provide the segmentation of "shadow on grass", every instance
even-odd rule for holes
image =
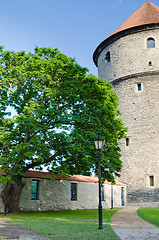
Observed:
[[[15,220],[11,222],[13,222],[17,224],[27,228],[48,237],[48,238],[58,240],[79,240],[84,239],[84,240],[88,239],[89,240],[99,240],[103,239],[108,240],[119,240],[119,237],[115,234],[110,225],[110,221],[104,221],[103,224],[104,231],[98,230],[98,222],[94,221],[95,222],[89,221],[91,222],[83,221],[53,221],[48,220],[48,221],[43,220],[39,221],[35,220]]]
[[[110,220],[112,216],[118,209],[112,209],[114,210],[107,209],[103,209],[103,219],[108,219],[103,221],[103,225],[104,231],[98,230],[98,209],[91,209],[89,210],[78,210],[46,212],[24,212],[7,214],[4,220],[8,220],[15,224],[17,224],[24,227],[46,236],[51,239],[58,240],[99,240],[119,240],[119,238],[112,229],[110,225]]]

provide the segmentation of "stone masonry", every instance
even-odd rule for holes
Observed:
[[[114,90],[118,96],[119,100],[119,109],[122,114],[122,118],[125,125],[128,128],[127,139],[123,139],[120,143],[122,157],[123,167],[120,180],[127,185],[127,205],[158,205],[159,199],[159,112],[159,13],[159,8],[147,0],[124,24],[98,46],[94,54],[94,61],[98,68],[98,72],[99,76],[108,82],[111,82]],[[155,46],[149,48],[147,44],[150,38],[155,44]]]
[[[54,180],[34,178],[39,180],[39,195],[37,200],[31,200],[31,190],[32,182],[33,178],[24,178],[25,185],[22,192],[20,200],[20,207],[22,211],[41,211],[64,210],[88,209],[96,209],[98,206],[98,183],[90,182],[66,181],[68,180]],[[126,186],[121,184],[122,185],[113,185],[113,201],[114,207],[121,207],[122,205],[121,192],[121,188],[125,189],[124,190],[124,203],[126,200]],[[103,208],[111,207],[111,184],[104,184],[104,201],[102,201]],[[71,183],[77,183],[77,201],[71,201]]]
[[[120,180],[128,184],[127,192],[128,203],[139,203],[158,202],[159,198],[159,171],[158,173],[159,165],[158,157],[159,155],[159,87],[159,76],[154,74],[148,75],[144,75],[133,77],[120,82],[114,85],[114,89],[119,96],[119,100],[120,110],[122,113],[122,117],[126,126],[128,127],[129,146],[126,146],[126,140],[121,141],[121,145],[123,166],[124,166],[122,171]],[[143,91],[136,92],[136,85],[139,81],[142,85]],[[154,176],[154,186],[150,186],[150,176]]]
[[[138,73],[155,71],[159,71],[158,51],[159,47],[159,43],[156,39],[159,39],[159,29],[157,26],[156,29],[148,29],[141,32],[136,32],[125,36],[111,43],[103,49],[98,59],[98,72],[100,77],[110,82],[115,80],[127,76],[129,79],[129,75]],[[156,40],[155,45],[156,44],[155,48],[151,48],[147,49],[147,39],[152,37]],[[105,60],[106,53],[110,50],[110,63]],[[151,67],[149,64],[151,61]]]
[[[19,206],[21,211],[52,211],[65,210],[88,209],[94,209],[98,208],[99,201],[98,196],[99,190],[98,177],[94,177],[78,175],[74,175],[69,177],[55,177],[51,174],[47,172],[43,172],[30,170],[26,172],[25,177],[23,177],[23,187],[22,192],[20,198]],[[108,208],[112,207],[112,201],[113,203],[113,207],[120,207],[126,205],[126,185],[118,182],[114,185],[106,181],[102,186],[102,204],[103,208]],[[71,184],[76,185],[76,199],[72,199],[71,188]],[[0,195],[0,212],[3,213],[5,208],[2,198],[1,193]],[[35,192],[34,183],[35,181],[38,182],[38,187]],[[0,192],[2,191],[5,186],[4,184],[0,184]],[[37,193],[36,196],[32,193]]]

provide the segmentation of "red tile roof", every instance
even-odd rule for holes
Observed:
[[[52,179],[59,180],[75,181],[82,182],[88,182],[97,183],[98,181],[98,177],[94,177],[79,175],[75,175],[68,177],[54,177],[51,173],[47,172],[45,172],[29,170],[25,173],[25,177],[30,178],[34,178],[49,179],[54,178]],[[119,182],[116,182],[116,186],[117,185],[125,186],[126,185]],[[105,183],[106,184],[112,184],[106,180]]]
[[[115,39],[120,38],[118,37],[124,36],[125,31],[129,29],[131,29],[131,31],[134,29],[144,26],[147,26],[151,24],[159,24],[159,7],[148,1],[146,1],[140,8],[123,23],[116,31],[99,44],[99,45],[96,49],[93,55],[93,58],[94,62],[96,65],[97,67],[98,58],[101,52],[105,47],[106,46]]]
[[[159,23],[159,7],[158,7],[152,3],[148,1],[146,1],[138,10],[123,23],[112,35],[116,33],[130,28],[139,26],[144,25],[155,23]]]

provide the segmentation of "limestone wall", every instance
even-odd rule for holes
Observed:
[[[21,195],[20,202],[20,206],[22,211],[42,211],[57,210],[68,209],[72,210],[79,209],[94,209],[98,207],[98,183],[80,182],[72,182],[77,184],[77,201],[71,201],[71,181],[54,180],[54,181],[46,179],[39,179],[39,194],[38,200],[31,200],[31,194],[32,178],[25,178],[24,181],[26,183]],[[121,207],[121,187],[124,187],[125,191],[125,199],[126,197],[126,186],[120,186],[114,185],[113,188],[114,203],[114,207]],[[111,207],[111,184],[104,184],[104,200],[102,203],[103,208]]]
[[[98,59],[98,73],[100,77],[110,82],[121,77],[142,72],[159,70],[159,63],[158,59],[159,47],[159,32],[158,28],[155,29],[146,31],[146,30],[136,33],[125,36],[115,41],[107,46],[101,53]],[[151,37],[154,38],[156,44],[155,48],[147,48],[147,39]],[[105,60],[105,56],[110,50],[110,62]]]
[[[122,114],[122,118],[125,124],[128,128],[128,146],[126,146],[126,141],[125,139],[120,142],[123,166],[120,181],[127,184],[127,204],[148,204],[157,204],[159,201],[159,122],[159,30],[157,26],[153,29],[145,29],[135,33],[124,36],[108,45],[101,53],[98,59],[98,72],[100,77],[109,82],[112,82],[114,90],[117,94],[119,98],[119,109]],[[155,48],[147,48],[147,40],[152,37],[155,41]],[[110,58],[105,58],[108,52],[110,52]],[[154,184],[150,183],[152,177],[154,182]]]
[[[129,146],[126,146],[125,138],[121,143],[123,167],[120,180],[121,181],[127,184],[127,192],[128,204],[133,203],[158,202],[159,200],[159,131],[159,74],[147,74],[130,78],[129,78],[114,84],[114,89],[117,94],[119,98],[119,108],[122,113],[122,117],[126,126],[128,127]],[[154,186],[150,186],[150,176],[153,176],[154,180]],[[141,82],[141,91],[137,91],[136,85]]]

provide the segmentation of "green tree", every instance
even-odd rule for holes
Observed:
[[[1,46],[0,51],[0,137],[0,148],[1,182],[6,183],[2,194],[4,201],[7,195],[8,212],[14,212],[19,211],[19,199],[23,186],[22,178],[29,169],[41,169],[41,166],[47,166],[49,171],[51,171],[55,174],[85,174],[89,175],[92,171],[98,171],[98,160],[93,141],[97,138],[97,133],[99,129],[106,143],[102,155],[102,177],[111,181],[113,180],[112,173],[119,174],[122,166],[120,158],[120,149],[117,141],[125,135],[125,129],[119,115],[117,108],[117,96],[112,90],[111,84],[103,82],[103,80],[92,75],[87,75],[88,70],[82,67],[73,59],[62,54],[56,49],[35,47],[35,54],[21,52],[5,51]],[[16,113],[13,117],[10,114],[8,106],[14,109]],[[109,168],[109,173],[106,169]]]

